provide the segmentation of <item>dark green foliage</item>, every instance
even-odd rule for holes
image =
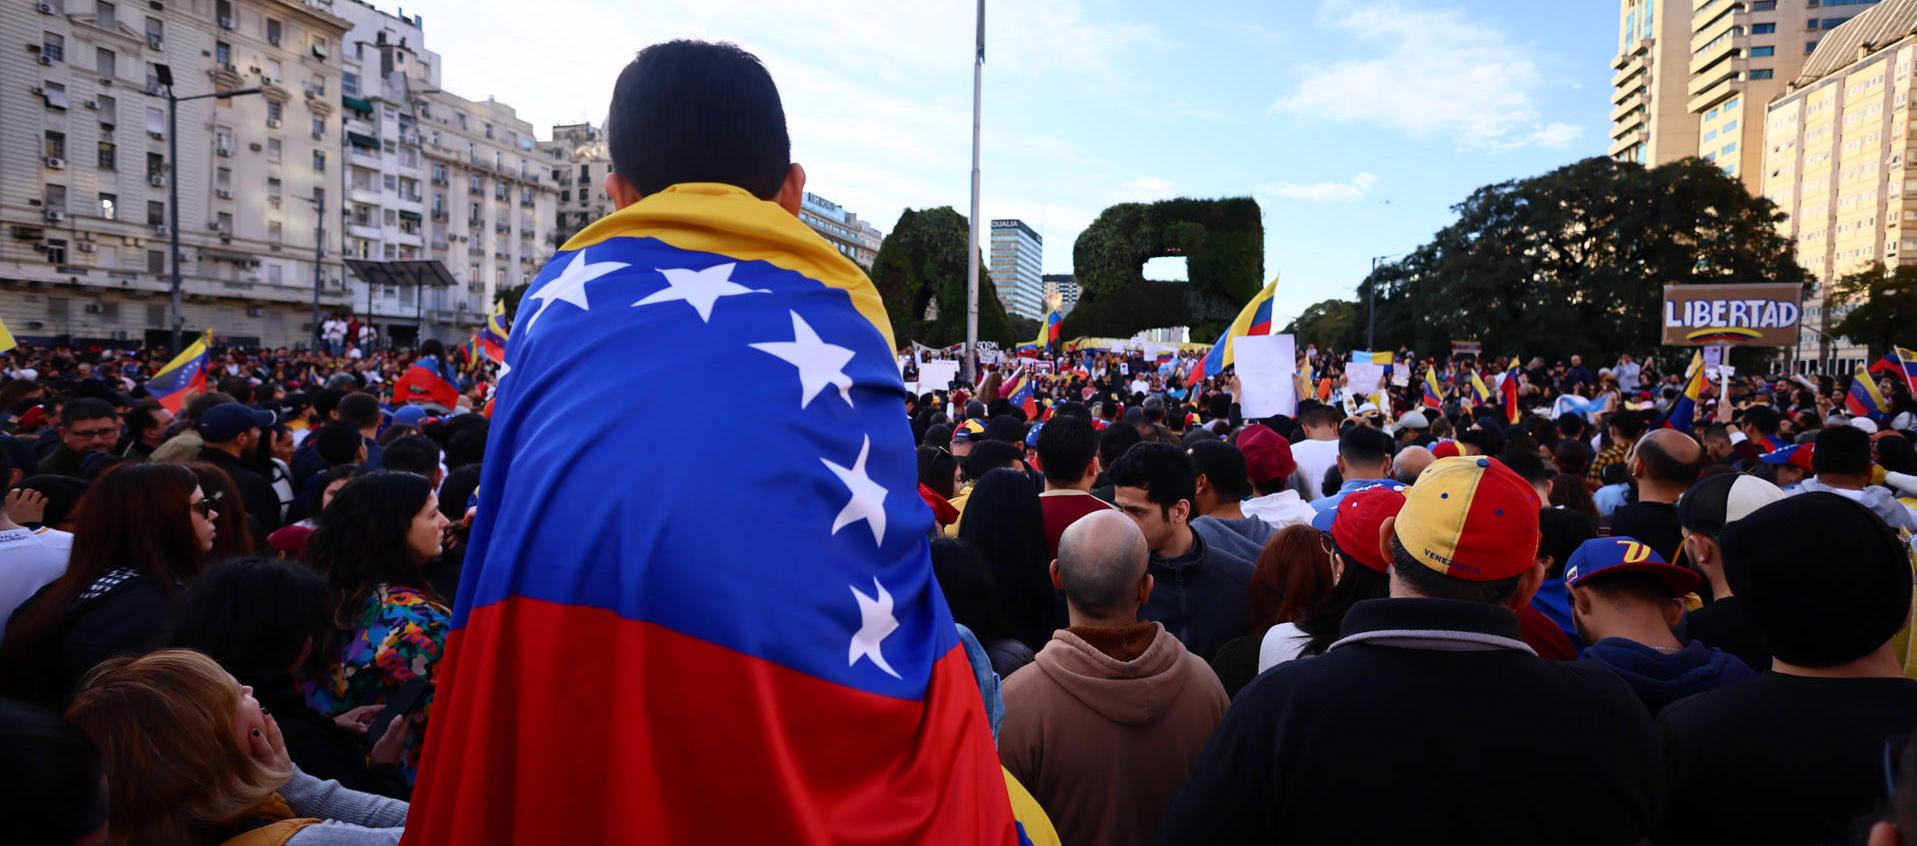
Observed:
[[[1400,261],[1380,266],[1358,287],[1352,343],[1364,341],[1367,296],[1377,287],[1376,347],[1384,350],[1406,345],[1422,353],[1445,350],[1453,339],[1482,340],[1487,354],[1562,357],[1578,353],[1606,358],[1620,352],[1644,353],[1659,345],[1662,288],[1667,284],[1734,283],[1807,283],[1810,277],[1794,258],[1792,243],[1775,228],[1785,217],[1771,201],[1748,194],[1741,182],[1709,163],[1692,157],[1652,169],[1595,156],[1540,176],[1483,187],[1454,208],[1460,218]]]
[[[1901,266],[1888,270],[1880,262],[1836,279],[1831,287],[1829,306],[1833,311],[1849,306],[1850,310],[1830,330],[1832,334],[1840,335],[1868,347],[1873,358],[1888,353],[1894,343],[1909,343],[1917,333],[1917,267]]]
[[[1128,203],[1108,207],[1079,237],[1074,246],[1074,277],[1082,288],[1079,302],[1061,330],[1066,338],[1085,336],[1125,337],[1143,329],[1189,325],[1195,338],[1216,336],[1262,287],[1263,243],[1261,211],[1253,198],[1201,200],[1181,198],[1148,204]],[[1155,282],[1143,278],[1142,267],[1149,258],[1185,256],[1189,282]]]
[[[915,340],[931,346],[945,346],[965,340],[967,293],[965,282],[967,232],[967,219],[948,206],[922,210],[906,209],[882,244],[870,275],[882,298],[899,344]],[[979,339],[1007,345],[1026,338],[1017,338],[981,259],[979,291]],[[935,321],[923,320],[927,306],[936,299],[939,313]]]
[[[508,327],[512,326],[520,302],[528,291],[530,283],[528,282],[497,290],[495,300],[505,302],[505,313]]]
[[[1325,300],[1312,305],[1282,330],[1286,333],[1293,334],[1299,346],[1316,345],[1322,348],[1351,349],[1362,346],[1363,312],[1355,303],[1343,300]]]

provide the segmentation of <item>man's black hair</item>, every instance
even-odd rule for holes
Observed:
[[[379,464],[381,469],[397,470],[433,478],[440,466],[441,450],[438,444],[428,438],[418,435],[409,435],[398,439],[385,446]]]
[[[1100,433],[1099,444],[1099,451],[1101,462],[1108,472],[1113,464],[1130,448],[1142,441],[1142,436],[1133,425],[1111,425]]]
[[[314,411],[321,421],[325,421],[332,412],[336,411],[340,400],[348,393],[336,388],[325,388],[311,395],[311,403]]]
[[[1646,418],[1638,412],[1629,410],[1622,410],[1612,414],[1607,420],[1606,426],[1614,429],[1627,441],[1634,441],[1643,435],[1647,427]]]
[[[1536,485],[1556,479],[1557,472],[1555,468],[1548,465],[1536,451],[1522,450],[1509,450],[1497,455],[1498,460],[1527,482]]]
[[[1298,419],[1301,426],[1307,428],[1319,428],[1338,425],[1344,417],[1340,409],[1330,405],[1316,402],[1300,411]]]
[[[1760,435],[1775,435],[1779,431],[1781,420],[1779,413],[1772,407],[1763,405],[1756,405],[1744,410],[1743,419]]]
[[[380,421],[378,400],[370,394],[360,393],[353,393],[341,398],[337,406],[338,419],[351,424],[360,429],[375,427]]]
[[[1597,521],[1591,515],[1569,509],[1543,508],[1538,512],[1541,535],[1538,556],[1551,556],[1552,562],[1547,572],[1547,578],[1561,578],[1565,564],[1571,555],[1582,543],[1596,537]]]
[[[143,401],[134,405],[126,416],[126,424],[128,435],[137,437],[141,433],[158,425],[158,419],[155,415],[156,411],[163,410],[163,406],[156,402],[150,401]]]
[[[1383,464],[1392,453],[1395,446],[1392,437],[1379,430],[1358,426],[1345,431],[1340,436],[1338,453],[1348,464],[1370,467]]]
[[[1054,407],[1052,415],[1053,419],[1066,416],[1077,417],[1089,421],[1092,417],[1090,409],[1081,402],[1073,401],[1060,402]]]
[[[1494,581],[1473,581],[1451,577],[1424,566],[1406,549],[1394,535],[1391,540],[1393,555],[1392,567],[1400,579],[1422,597],[1482,602],[1492,604],[1503,604],[1514,596],[1520,584],[1522,575]]]
[[[1815,437],[1815,450],[1812,456],[1813,470],[1818,474],[1860,475],[1869,473],[1872,457],[1870,437],[1862,430],[1850,425],[1840,425],[1823,428]]]
[[[88,397],[76,399],[67,404],[62,411],[59,424],[64,427],[70,427],[82,421],[109,418],[118,419],[117,413],[112,405],[103,400]]]
[[[1713,422],[1705,425],[1700,429],[1699,436],[1700,441],[1714,438],[1728,440],[1728,428],[1725,424]]]
[[[1191,444],[1188,448],[1188,454],[1196,475],[1204,475],[1222,502],[1235,502],[1245,499],[1252,493],[1246,458],[1238,447],[1218,440],[1210,440]],[[1278,485],[1282,487],[1283,480],[1278,480]]]
[[[1180,500],[1190,501],[1195,498],[1195,474],[1191,460],[1180,447],[1164,443],[1150,442],[1135,444],[1109,468],[1109,478],[1114,487],[1143,488],[1146,492],[1146,498],[1161,507],[1161,513],[1165,513]]]
[[[1463,444],[1469,444],[1477,448],[1479,454],[1487,456],[1496,456],[1506,452],[1506,440],[1500,432],[1484,428],[1473,428],[1459,432],[1455,439]]]
[[[765,201],[777,197],[790,166],[790,142],[781,99],[773,79],[756,56],[731,44],[677,39],[647,47],[619,73],[606,125],[613,170],[643,195],[655,194],[675,184],[706,182],[737,186]]]
[[[1049,482],[1062,485],[1076,484],[1082,479],[1098,451],[1098,434],[1088,419],[1075,416],[1056,416],[1040,430],[1036,445],[1038,459]]]
[[[355,462],[363,442],[360,430],[352,424],[341,419],[323,424],[312,436],[316,451],[328,467],[351,464]]]
[[[464,518],[469,499],[479,486],[482,467],[478,464],[470,464],[456,467],[447,473],[440,492],[439,507],[441,513],[449,519],[456,522]]]
[[[53,526],[66,521],[68,517],[73,515],[88,487],[88,480],[69,476],[50,474],[26,476],[17,487],[21,489],[37,491],[47,499],[42,518],[42,525]]]
[[[992,470],[1011,467],[1016,468],[1020,467],[1023,456],[1020,447],[1007,442],[991,440],[977,442],[963,460],[961,467],[962,474],[966,480],[976,481]]]

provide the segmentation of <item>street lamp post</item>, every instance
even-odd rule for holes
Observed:
[[[1368,352],[1375,352],[1375,300],[1378,283],[1375,278],[1370,278],[1370,288],[1368,294],[1368,322],[1366,347]],[[1376,256],[1371,259],[1371,277],[1375,277],[1376,271],[1381,263],[1395,257],[1394,255]]]
[[[316,192],[316,196],[302,199],[315,207],[316,215],[314,261],[315,265],[313,289],[312,312],[312,334],[313,350],[317,353],[322,347],[321,310],[321,295],[323,284],[323,265],[324,223],[326,208],[324,195]]]
[[[169,65],[155,65],[156,79],[163,88],[168,107],[168,144],[167,167],[169,187],[170,320],[171,340],[171,352],[177,355],[181,348],[183,322],[180,231],[179,216],[179,183],[177,141],[177,105],[182,102],[213,98],[226,99],[234,97],[262,93],[262,89],[257,87],[181,97],[175,94],[173,77]]]

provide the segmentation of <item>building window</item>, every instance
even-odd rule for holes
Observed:
[[[283,193],[283,183],[281,179],[277,178],[268,178],[267,183],[268,199],[276,203],[282,200]]]
[[[233,9],[230,0],[216,0],[216,15],[217,23],[222,27],[231,29],[233,26]]]
[[[578,179],[578,184],[585,185],[590,183],[590,164],[581,164]]]
[[[111,132],[117,124],[117,100],[110,96],[103,95],[96,98],[96,104],[102,126],[104,131]]]
[[[278,125],[282,119],[283,113],[283,104],[276,100],[268,99],[266,103],[266,115],[269,127]]]
[[[97,145],[97,165],[100,170],[117,171],[117,145],[104,133]]]
[[[111,78],[116,76],[116,68],[117,56],[113,51],[105,48],[96,48],[96,71],[102,78]]]
[[[47,246],[46,256],[48,262],[57,265],[65,264],[67,260],[67,240],[49,240],[45,242]],[[50,312],[53,306],[54,298],[49,298],[49,304]],[[64,298],[60,298],[59,302],[63,307],[67,302]]]
[[[270,220],[267,224],[268,242],[277,245],[283,243],[283,225],[281,221],[275,220]]]
[[[312,167],[315,172],[324,172],[326,169],[326,161],[325,152],[316,149],[312,154]]]
[[[164,137],[165,115],[159,108],[149,107],[146,111],[146,118],[145,123],[147,132],[156,139]]]
[[[98,194],[98,204],[100,217],[107,220],[117,220],[117,210],[118,204],[117,195],[105,192]]]
[[[358,75],[353,72],[344,72],[342,79],[342,89],[345,94],[356,96],[359,92],[358,85]]]
[[[1776,30],[1776,25],[1773,21],[1769,23],[1756,23],[1752,25],[1750,31],[1752,35],[1763,34],[1773,34]]]
[[[325,116],[319,115],[314,115],[311,120],[311,132],[315,137],[319,137],[325,134],[327,124]]]
[[[49,184],[44,187],[44,204],[46,209],[58,211],[67,211],[67,190],[65,185]]]
[[[1775,48],[1772,46],[1754,46],[1750,48],[1749,56],[1753,58],[1764,57],[1771,57],[1775,55]]]
[[[1805,49],[1806,54],[1810,54],[1816,49],[1818,42],[1816,41],[1809,41],[1811,42],[1806,42]]]
[[[146,253],[147,263],[147,272],[155,274],[165,273],[166,269],[166,259],[164,251],[152,250]]]
[[[219,212],[216,216],[216,224],[218,231],[224,235],[232,235],[234,231],[233,226],[233,217],[231,213],[227,212]]]
[[[43,32],[43,39],[41,47],[41,55],[52,61],[64,61],[64,37],[50,32]]]
[[[282,26],[280,21],[271,17],[265,19],[265,29],[266,37],[269,43],[275,46],[280,46],[282,43]]]
[[[216,64],[231,69],[232,65],[231,54],[231,47],[227,42],[221,41],[217,41],[215,45],[215,54]]]
[[[1753,69],[1749,71],[1748,78],[1751,80],[1763,80],[1772,79],[1774,75],[1773,69]]]
[[[1751,12],[1758,12],[1775,11],[1776,7],[1776,0],[1754,0],[1751,5]]]
[[[215,186],[216,190],[220,192],[230,194],[231,190],[231,168],[220,167],[216,169]]]
[[[1735,143],[1730,143],[1725,146],[1722,151],[1722,155],[1728,156],[1736,153],[1738,145]]]
[[[281,140],[277,138],[269,138],[266,143],[267,160],[271,163],[280,163],[282,159],[283,147]]]
[[[114,4],[105,0],[96,0],[95,24],[104,28],[113,29],[117,27],[117,10]]]
[[[146,156],[146,172],[149,179],[164,178],[165,172],[165,162],[163,154],[148,152]]]
[[[158,18],[147,16],[145,20],[145,32],[149,46],[154,49],[158,49],[164,40],[164,23]]]
[[[44,144],[45,154],[48,157],[65,159],[67,152],[65,133],[49,130],[45,132],[45,140]]]
[[[469,176],[469,192],[476,194],[483,192],[483,180],[481,176],[475,174]]]
[[[232,129],[218,125],[215,129],[216,153],[221,156],[230,156],[232,149]]]
[[[166,224],[166,214],[164,202],[159,201],[148,201],[146,205],[146,221],[148,225],[158,226]]]
[[[49,82],[42,85],[42,100],[48,108],[63,110],[68,109],[68,101],[66,88],[63,84]]]

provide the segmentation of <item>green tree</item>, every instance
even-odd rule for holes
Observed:
[[[1349,348],[1361,341],[1354,334],[1361,314],[1355,302],[1332,299],[1321,301],[1312,305],[1285,327],[1284,332],[1295,335],[1298,345],[1316,345],[1328,348]]]
[[[1830,287],[1829,305],[1836,310],[1849,309],[1832,329],[1834,333],[1867,346],[1874,356],[1886,354],[1892,345],[1917,338],[1917,267],[1901,266],[1888,270],[1882,263],[1875,264],[1840,277]]]
[[[966,259],[968,228],[966,218],[948,206],[922,210],[906,209],[882,244],[870,275],[882,298],[899,344],[914,340],[933,346],[945,346],[964,340],[967,320]],[[979,339],[1010,345],[1015,339],[1011,324],[981,259],[979,286]]]
[[[1771,201],[1748,194],[1741,182],[1706,161],[1688,157],[1653,169],[1596,156],[1535,177],[1482,187],[1454,208],[1459,219],[1397,262],[1381,265],[1360,284],[1357,296],[1360,337],[1366,299],[1376,289],[1377,347],[1408,346],[1422,353],[1445,350],[1453,339],[1483,341],[1487,354],[1562,357],[1578,352],[1602,360],[1621,352],[1644,354],[1659,344],[1661,291],[1666,284],[1808,283],[1809,275],[1795,260],[1792,243],[1776,229],[1785,217]]]
[[[1074,279],[1081,287],[1080,299],[1061,329],[1064,337],[1095,336],[1126,337],[1141,329],[1188,325],[1194,337],[1216,337],[1261,288],[1264,262],[1262,216],[1256,200],[1242,197],[1215,199],[1180,198],[1146,204],[1126,203],[1106,208],[1076,240],[1073,249]],[[1142,265],[1152,257],[1185,257],[1188,283],[1145,280]]]

